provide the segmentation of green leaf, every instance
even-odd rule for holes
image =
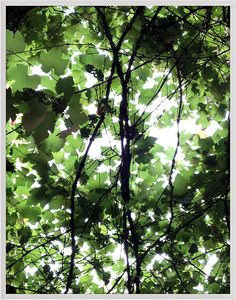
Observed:
[[[35,129],[33,133],[33,136],[36,144],[39,144],[49,136],[49,131],[53,131],[55,123],[55,113],[53,112],[47,112],[44,119]]]
[[[174,182],[174,194],[178,196],[184,195],[187,191],[188,184],[185,178],[179,174],[177,174],[177,175]]]
[[[44,221],[49,223],[50,225],[52,221],[55,220],[55,214],[49,211],[46,211],[43,215],[43,219]]]
[[[8,121],[10,117],[12,121],[15,121],[16,117],[16,114],[19,113],[18,109],[13,105],[16,104],[16,98],[11,95],[11,89],[7,89],[6,94],[6,121]]]
[[[137,74],[142,81],[145,82],[146,82],[147,78],[152,76],[152,73],[148,66],[145,66],[140,68],[136,71],[137,73]],[[150,97],[149,95],[148,97]]]
[[[114,265],[113,263],[112,270],[118,273],[120,273],[124,270],[125,266],[124,259],[118,259],[115,263]]]
[[[20,211],[20,212],[22,216],[23,217],[29,219],[29,222],[33,224],[34,224],[40,220],[41,218],[41,211],[40,207],[36,206],[38,207],[34,206],[36,207],[23,207]]]
[[[187,242],[191,239],[192,235],[192,233],[190,232],[181,231],[177,233],[176,238],[176,239],[180,241]]]
[[[24,38],[21,32],[17,30],[15,33],[7,29],[6,32],[6,45],[7,53],[12,53],[24,51],[26,44],[24,40]]]
[[[14,94],[17,91],[23,91],[24,88],[29,88],[36,89],[40,82],[40,77],[37,75],[28,75],[28,67],[22,64],[17,64],[16,66],[11,68],[7,73],[7,80],[9,81],[13,80],[13,83],[10,84],[10,86]]]
[[[43,122],[46,116],[46,112],[47,108],[46,107],[44,104],[40,103],[38,99],[35,98],[31,100],[28,105],[29,107],[29,112],[25,114],[24,115],[22,119],[22,123],[27,132],[31,133],[39,124]]]
[[[58,151],[62,148],[65,143],[65,140],[61,138],[60,138],[59,134],[53,133],[52,133],[42,142],[42,146],[45,151],[49,153],[53,152],[57,152]]]
[[[42,87],[46,88],[54,93],[56,93],[56,85],[57,81],[54,79],[50,77],[46,76],[41,76],[41,83]]]
[[[18,186],[15,191],[15,192],[17,196],[17,198],[22,200],[22,195],[26,196],[27,198],[30,194],[29,189],[30,188],[26,186],[28,185],[24,186]]]
[[[14,265],[13,268],[13,269],[15,273],[22,271],[24,268],[24,262],[23,264],[22,260],[17,261]],[[25,233],[23,231],[22,234],[26,234],[26,230]]]
[[[64,93],[64,95],[66,99],[70,99],[72,96],[74,92],[74,81],[72,77],[71,76],[64,78],[60,78],[57,82],[56,86],[56,90],[58,94]]]
[[[68,103],[69,107],[68,113],[72,122],[72,123],[75,127],[76,128],[85,123],[88,121],[88,117],[87,116],[84,112],[81,104],[80,101],[76,95],[74,95]]]
[[[95,67],[96,68],[101,69],[102,65],[103,67],[105,56],[97,54],[89,55],[85,54],[81,54],[79,58],[81,63],[85,65],[91,65]]]
[[[218,283],[214,282],[214,283],[209,284],[208,289],[209,292],[214,294],[218,294],[220,289],[220,285]]]
[[[65,163],[64,164],[66,172],[69,174],[73,173],[75,171],[75,167],[74,166],[75,162],[77,159],[77,157],[75,156],[70,155],[70,159],[65,160]]]
[[[145,138],[143,137],[139,139],[136,144],[137,146],[134,151],[139,154],[144,153],[149,152],[149,151],[153,146],[154,148],[154,146],[156,142],[156,138],[152,137],[147,137]]]
[[[62,56],[63,54],[60,48],[53,48],[46,52],[42,52],[40,56],[39,62],[42,64],[42,70],[47,73],[54,69],[56,75],[60,75],[59,76],[64,74],[67,66],[68,64],[68,59],[63,58]]]
[[[104,271],[100,271],[101,273],[101,277],[105,284],[106,286],[109,282],[111,277],[110,273]]]
[[[151,101],[153,96],[155,95],[155,91],[152,89],[145,89],[144,91],[143,89],[141,96],[140,94],[139,102],[140,104],[144,104],[146,105]]]
[[[150,153],[141,153],[141,150],[138,154],[138,157],[135,158],[135,161],[138,163],[140,163],[147,164],[151,162],[149,161],[155,157]]]
[[[58,151],[60,152],[53,153],[53,157],[56,163],[56,164],[60,164],[64,162],[65,158],[64,157],[64,152],[62,151]]]
[[[212,239],[207,239],[209,240],[204,241],[204,243],[203,243],[206,250],[209,250],[214,249],[215,245],[215,244]]]
[[[208,137],[210,138],[204,139],[199,139],[199,145],[202,149],[209,150],[211,149],[214,144],[214,140],[213,142],[212,138]]]
[[[104,294],[104,288],[102,287],[98,288],[96,288],[94,292],[96,294]]]
[[[57,209],[62,208],[63,205],[65,208],[66,203],[66,199],[63,197],[65,196],[57,195],[55,196],[54,196],[50,202],[50,204],[49,204],[51,209]]]
[[[7,225],[9,225],[13,227],[15,225],[18,218],[17,214],[15,213],[11,213],[13,214],[8,214],[7,217]]]

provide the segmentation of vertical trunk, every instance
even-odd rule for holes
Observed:
[[[128,206],[131,197],[130,194],[130,185],[129,187],[130,175],[131,156],[130,147],[130,129],[129,125],[128,104],[128,86],[127,82],[123,82],[122,87],[122,99],[120,107],[119,123],[120,125],[121,149],[122,158],[121,159],[121,171],[120,175],[121,185],[121,192],[123,200],[124,206],[124,227],[125,247],[127,259],[127,266],[128,282],[127,284],[129,292],[130,293],[134,292],[134,284],[136,287],[136,293],[140,293],[140,280],[141,266],[141,262],[139,258],[139,240],[135,230],[135,226],[131,214],[131,212]],[[131,242],[131,246],[132,252],[136,260],[136,270],[134,279],[130,276],[130,268],[128,260],[128,247]],[[127,220],[129,224],[129,230],[127,227]]]

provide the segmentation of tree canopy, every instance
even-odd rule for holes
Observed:
[[[229,190],[229,81],[229,46],[230,8],[226,6],[113,6],[95,7],[38,6],[32,7],[7,7],[6,54],[7,63],[6,136],[6,193],[7,197],[6,252],[6,292],[16,294],[113,294],[173,294],[230,293],[229,255],[230,251]]]

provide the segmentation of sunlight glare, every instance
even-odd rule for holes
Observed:
[[[206,137],[211,137],[218,129],[222,129],[222,128],[219,124],[219,123],[214,120],[211,120],[210,124],[206,129],[205,131]]]
[[[86,78],[86,85],[85,83],[86,88],[90,88],[91,87],[97,83],[97,79],[91,74],[87,72],[84,72],[84,74]]]
[[[212,268],[218,260],[218,257],[214,254],[212,255],[208,258],[208,261],[206,265],[204,266],[203,271],[209,276],[211,272]]]
[[[34,75],[45,76],[50,77],[49,73],[44,72],[41,67],[42,67],[41,63],[40,65],[35,65],[30,67],[30,71],[31,71],[30,75]]]
[[[27,265],[24,270],[26,274],[26,278],[28,279],[30,274],[31,277],[32,276],[37,272],[38,268],[34,266],[31,266]]]
[[[72,6],[67,7],[64,11],[64,13],[66,16],[71,14],[75,12],[74,7]]]

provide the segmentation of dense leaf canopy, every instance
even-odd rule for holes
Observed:
[[[53,7],[7,7],[7,71],[6,148],[7,238],[6,242],[7,258],[6,274],[7,282],[6,293],[29,294],[71,293],[75,294],[136,293],[153,294],[180,293],[229,293],[229,228],[229,7],[166,6],[162,7],[70,7],[57,6]]]

